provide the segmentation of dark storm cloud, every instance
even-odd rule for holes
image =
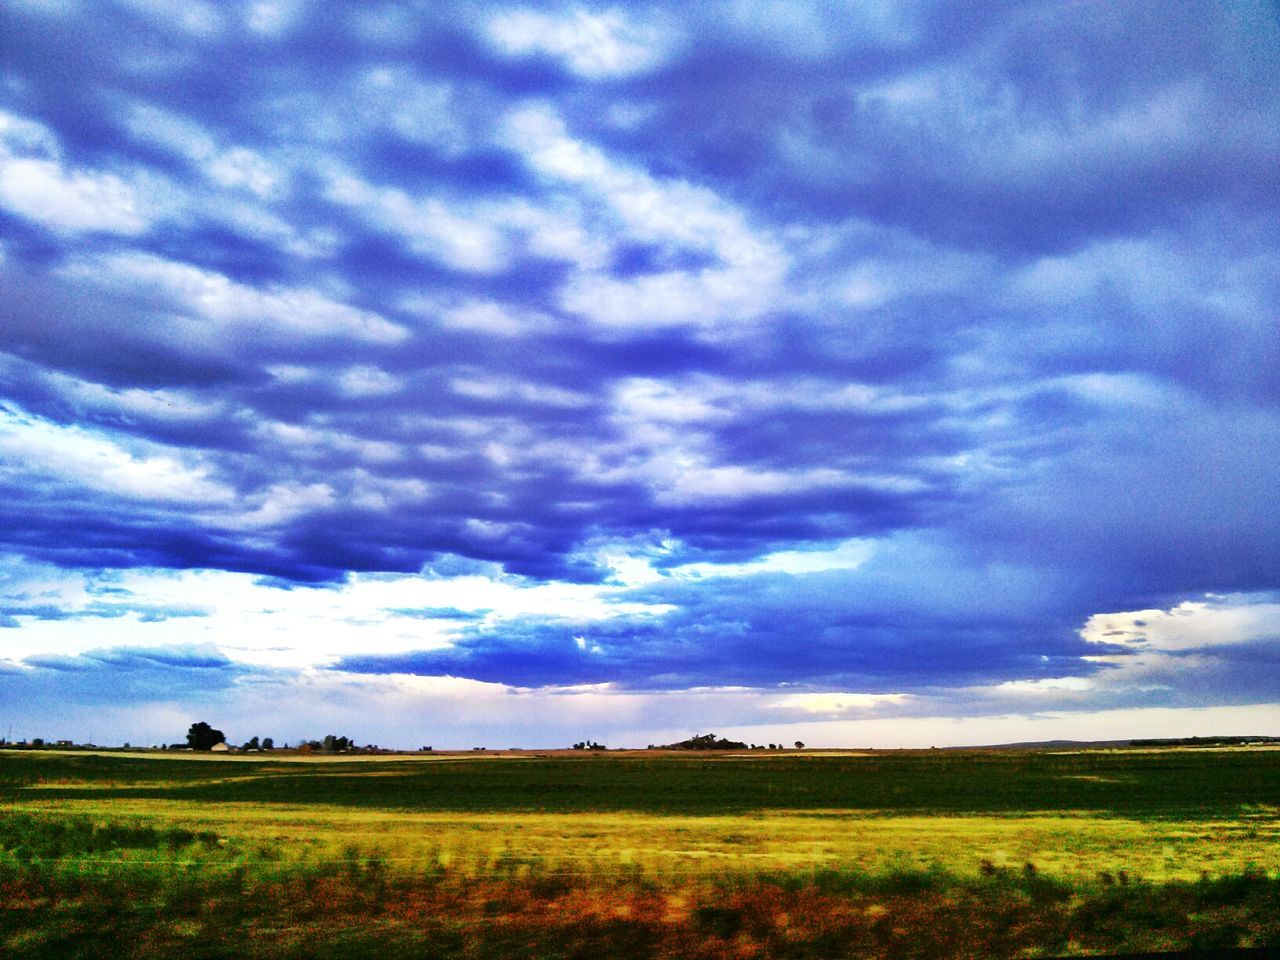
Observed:
[[[785,33],[754,49],[720,50],[711,70],[696,56],[649,82],[655,113],[640,130],[617,139],[651,164],[678,157],[682,174],[715,181],[756,201],[830,222],[860,215],[947,243],[990,249],[1014,257],[1069,250],[1096,238],[1180,224],[1196,206],[1244,216],[1277,203],[1270,172],[1280,129],[1274,98],[1268,96],[1277,48],[1275,11],[1260,3],[1230,13],[1210,8],[1131,2],[1111,5],[1050,3],[900,6],[905,34],[878,48],[847,23],[848,10],[834,5],[810,14],[816,36],[788,54]]]
[[[851,610],[843,603],[813,599],[814,584],[761,604],[754,592],[708,587],[700,599],[674,614],[651,619],[596,622],[588,626],[536,621],[511,623],[497,630],[460,637],[449,649],[408,654],[347,656],[336,668],[354,672],[459,676],[488,682],[544,685],[613,683],[626,688],[655,690],[715,686],[783,687],[806,689],[847,689],[883,693],[1095,672],[1079,657],[1092,652],[1072,637],[1071,624],[1048,625],[1010,617],[994,622],[977,622],[973,617],[931,618],[924,622],[892,620],[877,611]]]
[[[1075,611],[1095,598],[1065,582],[1055,582],[1030,569],[992,563],[984,566],[907,539],[857,569],[792,575],[777,573],[670,580],[620,594],[620,600],[670,606],[671,613],[620,616],[587,622],[541,617],[464,630],[449,648],[416,653],[346,657],[337,668],[356,672],[446,674],[490,681],[535,685],[612,682],[641,690],[730,685],[757,687],[841,688],[883,693],[997,683],[1006,680],[1091,674],[1100,668],[1081,658],[1123,650],[1080,640]]]
[[[0,13],[5,52],[0,91],[0,549],[67,566],[245,570],[275,583],[342,583],[350,572],[501,571],[537,580],[606,581],[605,545],[668,540],[654,566],[749,561],[779,550],[862,537],[921,545],[908,603],[875,572],[653,586],[644,597],[676,606],[659,619],[468,625],[454,650],[392,660],[351,659],[352,668],[450,672],[520,683],[620,681],[631,685],[826,682],[880,689],[1081,671],[1075,631],[1092,612],[1216,591],[1275,589],[1280,531],[1269,503],[1277,484],[1280,268],[1276,15],[1269,6],[1202,7],[1131,3],[658,5],[643,12],[557,5],[520,13],[467,3],[369,8],[326,2],[279,13],[251,5],[9,4]],[[1017,570],[1016,597],[993,575],[957,606],[951,587],[967,568]],[[577,16],[597,16],[594,45],[572,35]]]

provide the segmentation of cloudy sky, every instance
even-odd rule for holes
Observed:
[[[391,746],[560,746],[583,738],[640,747],[711,730],[753,741],[885,745],[1280,731],[1280,15],[1270,2],[1150,0],[571,4],[3,0],[0,12],[0,734],[156,743],[181,739],[192,720],[281,741],[333,732]]]

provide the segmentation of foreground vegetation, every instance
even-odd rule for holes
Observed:
[[[592,755],[490,759],[448,758],[345,763],[0,753],[0,953],[13,957],[136,956],[364,957],[381,955],[507,957],[995,957],[1130,952],[1201,947],[1280,945],[1280,817],[1280,751],[902,753],[780,757]]]

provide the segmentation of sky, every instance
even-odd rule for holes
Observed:
[[[0,4],[0,736],[146,744],[181,741],[192,721],[281,743],[333,733],[393,747],[644,746],[712,731],[752,742],[895,746],[1280,732],[1280,6],[1265,1],[1104,0],[618,3],[340,2],[325,0],[3,0]]]

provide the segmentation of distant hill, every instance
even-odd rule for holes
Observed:
[[[1055,740],[1022,742],[963,747],[950,747],[945,749],[959,750],[968,749],[1080,749],[1118,747],[1157,747],[1236,746],[1252,744],[1280,744],[1280,737],[1266,736],[1193,736],[1180,738],[1152,738],[1087,741],[1071,740]]]

